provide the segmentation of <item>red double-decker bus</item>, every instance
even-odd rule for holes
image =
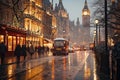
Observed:
[[[68,55],[69,49],[69,41],[63,38],[56,38],[55,40],[54,38],[53,47],[53,55]]]

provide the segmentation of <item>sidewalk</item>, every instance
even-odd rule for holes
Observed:
[[[0,80],[5,80],[10,78],[14,76],[18,73],[22,72],[26,70],[28,70],[45,62],[46,60],[47,62],[47,58],[46,57],[50,55],[43,55],[40,57],[39,58],[37,54],[35,54],[32,58],[31,60],[30,57],[31,56],[27,56],[25,61],[22,56],[19,64],[16,64],[16,58],[14,57],[7,57],[5,60],[5,64],[4,65],[0,65]]]
[[[3,65],[11,65],[11,64],[15,64],[16,63],[16,56],[5,57],[5,60]],[[20,62],[24,62],[24,61],[30,60],[30,55],[28,53],[26,57],[26,60],[24,60],[24,57],[22,56],[20,57]],[[36,52],[32,57],[33,60],[34,58],[38,58],[38,56]],[[1,65],[1,63],[0,64]],[[1,61],[0,62],[1,62]]]

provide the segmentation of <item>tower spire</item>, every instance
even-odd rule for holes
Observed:
[[[58,8],[61,9],[65,10],[64,9],[64,7],[62,1],[63,0],[59,0]]]
[[[52,6],[53,4],[53,0],[52,1]]]
[[[59,0],[59,2],[62,2],[62,0]]]
[[[88,7],[87,0],[85,0],[84,7],[84,9],[88,9]]]

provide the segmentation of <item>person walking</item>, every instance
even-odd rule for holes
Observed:
[[[41,55],[41,50],[42,50],[41,46],[38,46],[38,52],[39,58]]]
[[[27,54],[26,49],[26,45],[22,45],[22,51],[21,55],[24,56],[24,61],[26,58]]]
[[[44,55],[45,47],[43,45],[41,48],[41,54]]]
[[[20,45],[18,44],[15,49],[14,54],[15,57],[16,55],[17,64],[21,63],[20,62],[21,50],[22,50]]]
[[[7,50],[6,46],[5,46],[4,42],[1,42],[0,45],[0,55],[1,61],[1,65],[4,64],[5,54]]]
[[[120,38],[119,40],[120,36],[119,38],[120,35],[118,34],[114,34],[117,35],[113,37],[114,42],[114,46],[112,48],[112,80],[120,80]],[[115,69],[116,69],[116,70],[115,71]]]
[[[32,54],[33,55],[35,51],[33,46],[32,44],[29,48],[29,51],[28,49],[30,56],[31,54],[31,58],[32,58]]]

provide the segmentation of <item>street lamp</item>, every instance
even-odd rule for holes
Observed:
[[[63,28],[63,38],[65,38],[65,30]]]
[[[99,21],[98,19],[95,20],[96,32],[96,45],[98,45],[98,35],[97,28]]]

